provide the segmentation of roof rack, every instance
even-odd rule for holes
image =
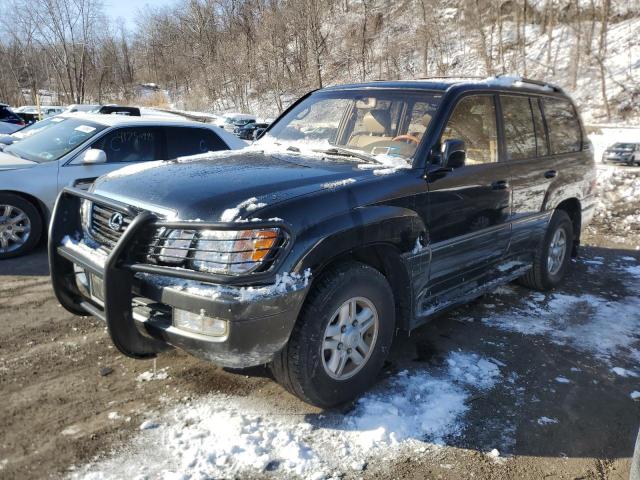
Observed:
[[[551,83],[538,80],[521,77],[516,77],[518,78],[517,82],[524,84],[528,84],[551,89],[557,92],[563,92],[563,89],[559,86]],[[495,76],[495,78],[508,77],[511,75],[504,74],[500,74]]]
[[[486,77],[487,76],[467,75],[441,75],[439,76],[438,76],[419,77],[418,80],[445,79],[485,79]]]

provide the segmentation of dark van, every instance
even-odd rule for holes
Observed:
[[[68,188],[59,195],[49,237],[50,268],[55,292],[63,307],[77,315],[92,315],[104,320],[114,344],[124,355],[147,359],[173,346],[223,366],[240,367],[268,364],[278,382],[308,403],[326,407],[350,401],[371,385],[382,366],[397,329],[411,330],[427,322],[433,315],[516,279],[533,289],[548,290],[558,285],[570,268],[570,257],[577,255],[581,232],[593,215],[595,180],[593,153],[574,104],[560,88],[541,82],[503,77],[484,80],[435,80],[376,82],[330,87],[306,94],[279,117],[256,144],[243,150],[218,152],[196,158],[162,162],[139,173],[98,178],[89,192]]]

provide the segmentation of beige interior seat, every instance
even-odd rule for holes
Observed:
[[[367,146],[372,143],[393,139],[388,134],[390,130],[390,116],[388,110],[371,110],[363,116],[361,125],[358,128],[352,135],[349,140],[348,145],[361,148]]]

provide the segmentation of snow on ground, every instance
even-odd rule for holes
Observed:
[[[157,418],[149,417],[140,427],[141,431],[127,450],[99,463],[86,466],[72,474],[72,478],[96,479],[132,478],[138,475],[142,478],[187,479],[224,478],[262,472],[278,477],[327,478],[363,469],[370,458],[393,455],[406,449],[421,452],[437,448],[449,438],[459,436],[465,428],[465,416],[471,396],[490,389],[503,377],[497,364],[474,353],[459,351],[450,354],[443,367],[424,370],[403,371],[385,381],[360,399],[350,413],[300,416],[283,414],[271,404],[263,404],[255,397],[212,395],[188,402]]]
[[[613,301],[603,296],[588,294],[553,293],[546,295],[532,293],[523,298],[522,303],[506,312],[493,314],[481,320],[487,325],[527,335],[543,335],[556,344],[567,345],[594,356],[609,364],[614,358],[628,358],[632,360],[640,360],[640,296],[631,295]],[[640,272],[635,275],[627,270],[631,261],[620,259],[620,263],[610,266],[619,270],[630,289],[636,289],[640,284]],[[581,312],[584,320],[579,323],[570,323],[564,313],[569,311]],[[557,382],[564,383],[564,377],[558,377]],[[508,289],[502,291],[509,294]]]

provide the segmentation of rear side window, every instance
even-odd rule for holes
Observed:
[[[530,98],[534,122],[536,136],[537,154],[539,156],[545,156],[549,154],[546,130],[545,129],[543,117],[539,100],[535,98]]]
[[[100,149],[105,151],[108,163],[149,161],[162,159],[161,153],[162,143],[162,133],[159,128],[149,127],[132,127],[128,128],[120,128],[108,133],[102,138],[93,144],[92,148]]]
[[[563,99],[544,98],[543,103],[544,113],[548,129],[551,151],[552,154],[558,154],[576,152],[581,149],[581,132],[578,120],[574,109],[571,103]]]
[[[167,158],[171,159],[179,157],[205,153],[210,151],[227,150],[227,145],[220,139],[218,135],[208,129],[198,128],[174,127],[165,127],[167,142]]]
[[[536,134],[533,121],[532,111],[529,98],[522,96],[504,96],[500,95],[504,124],[504,131],[507,155],[507,160],[517,160],[531,158],[536,156]]]

